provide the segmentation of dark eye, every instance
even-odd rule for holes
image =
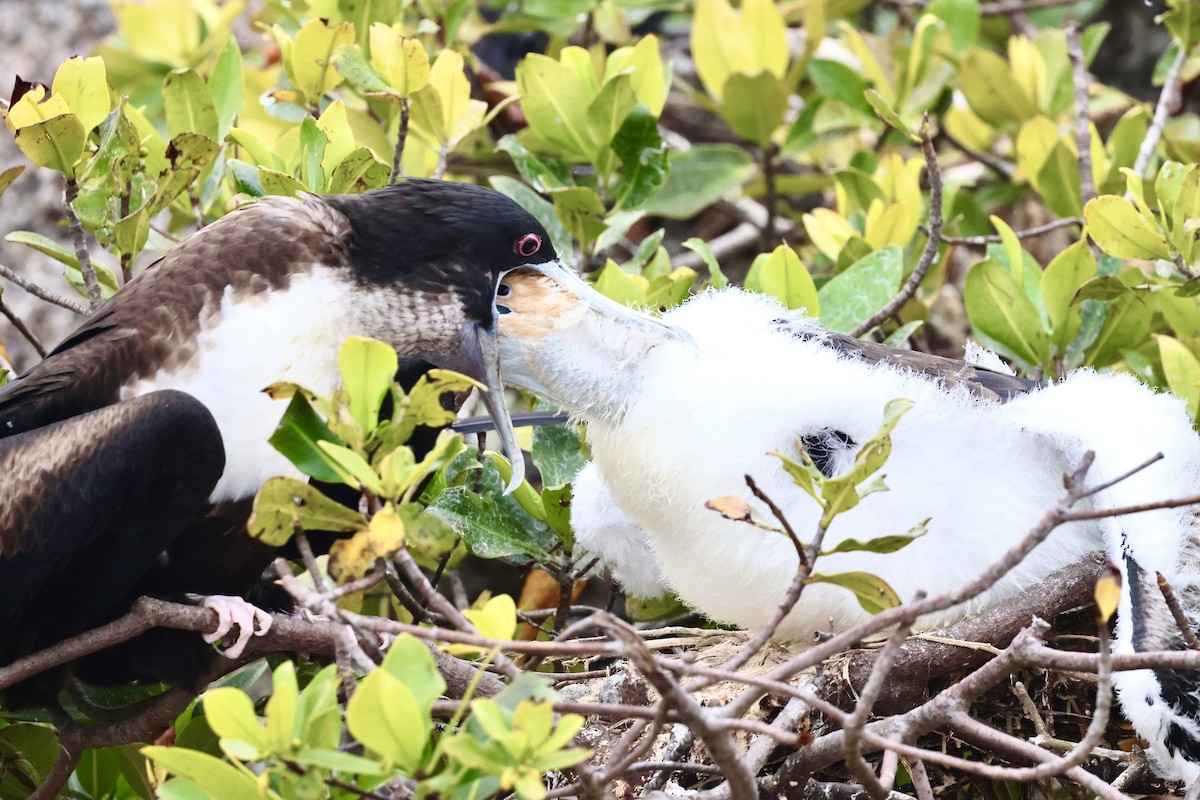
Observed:
[[[501,283],[498,287],[495,294],[499,297],[506,297],[510,295],[512,290],[510,286],[506,284]]]
[[[529,257],[537,253],[542,244],[542,240],[539,235],[532,233],[528,233],[520,238],[514,245],[514,252],[523,257]]]

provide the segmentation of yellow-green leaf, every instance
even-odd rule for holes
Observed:
[[[296,89],[302,93],[310,104],[316,104],[324,95],[342,82],[343,76],[333,67],[333,56],[339,46],[352,44],[355,40],[354,26],[348,22],[330,27],[320,19],[312,19],[297,32],[287,63],[290,65],[289,74]]]
[[[1088,234],[1104,252],[1117,258],[1150,260],[1171,257],[1166,240],[1130,202],[1117,195],[1101,195],[1090,200],[1085,207],[1084,216]]]
[[[400,97],[408,97],[420,90],[430,81],[430,63],[425,49],[417,39],[404,37],[399,29],[377,21],[370,26],[370,64]]]
[[[291,539],[297,525],[307,529],[340,532],[359,530],[368,524],[362,515],[326,497],[315,487],[293,478],[276,477],[268,480],[255,498],[253,510],[247,526],[251,535],[272,546],[281,546]]]
[[[1189,415],[1192,419],[1196,419],[1200,406],[1200,363],[1195,354],[1179,341],[1171,337],[1163,335],[1156,335],[1164,375],[1172,392],[1186,402]]]
[[[100,56],[85,58],[75,56],[62,63],[56,74],[52,87],[52,94],[63,98],[84,127],[85,133],[89,132],[102,122],[112,108],[104,61]]]
[[[895,591],[883,580],[877,576],[865,572],[856,571],[834,574],[813,573],[805,583],[826,583],[836,585],[851,591],[862,608],[870,614],[874,615],[899,605],[901,601]]]

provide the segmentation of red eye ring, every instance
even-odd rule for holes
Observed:
[[[532,233],[528,233],[521,237],[514,245],[514,252],[523,257],[528,257],[532,256],[538,252],[542,245],[542,240],[539,235]]]

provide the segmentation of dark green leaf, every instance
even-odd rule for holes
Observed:
[[[623,179],[624,189],[617,204],[618,209],[637,208],[663,185],[667,175],[669,157],[658,131],[658,119],[639,103],[631,110],[612,140],[611,146],[621,160],[624,172]]]
[[[820,59],[813,59],[808,66],[808,75],[823,97],[840,102],[861,114],[868,117],[874,116],[874,110],[864,95],[870,86],[860,73],[839,62]]]
[[[672,156],[670,171],[661,189],[640,207],[648,214],[678,219],[687,219],[741,186],[754,175],[753,158],[742,149],[733,145],[701,144]]]
[[[330,457],[315,443],[322,441],[344,444],[329,428],[316,412],[302,392],[295,392],[279,424],[269,442],[303,472],[318,480],[333,483],[341,482],[340,473],[333,467]]]

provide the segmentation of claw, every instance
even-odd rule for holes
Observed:
[[[235,625],[238,629],[237,641],[221,652],[227,657],[232,659],[239,658],[252,636],[262,636],[270,630],[273,620],[270,614],[252,605],[241,597],[214,595],[203,598],[202,607],[213,609],[218,614],[218,625],[215,631],[203,635],[204,640],[211,644],[219,641],[229,634]]]

